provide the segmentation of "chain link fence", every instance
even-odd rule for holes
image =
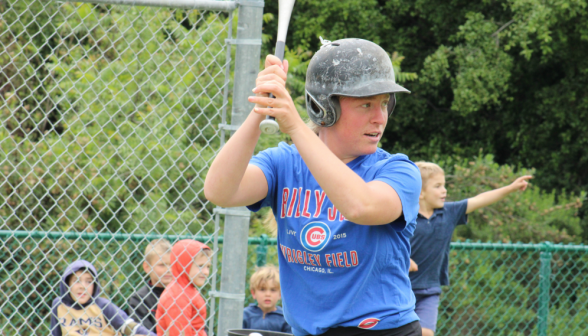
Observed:
[[[588,329],[588,284],[585,280],[588,273],[588,246],[580,245],[554,245],[550,243],[532,244],[452,243],[452,250],[450,256],[450,271],[451,285],[445,289],[441,299],[439,334],[444,335],[567,335],[584,335]]]
[[[588,327],[588,285],[585,280],[588,272],[588,247],[583,245],[521,244],[483,243],[452,243],[450,263],[451,285],[445,288],[441,297],[437,335],[584,335]],[[35,295],[26,295],[32,289],[21,287],[13,291],[10,301],[19,302],[18,309],[20,315],[43,321],[47,316],[37,309],[43,305],[47,293],[54,295],[55,285],[47,283],[32,290]],[[247,279],[258,267],[268,263],[277,265],[278,248],[276,240],[262,236],[249,238],[247,269]],[[12,232],[10,245],[4,242],[3,251],[22,249],[26,250],[56,245],[52,241],[71,237],[45,234],[37,232],[20,233]],[[17,265],[6,264],[3,270],[20,268],[19,272],[26,274],[31,270],[43,269],[49,270],[55,267],[47,257],[40,257]],[[132,274],[137,271],[137,264],[143,261],[142,252],[136,250],[127,253],[132,257],[113,262],[117,269],[124,270],[122,274]],[[103,281],[103,287],[121,297],[113,300],[123,306],[135,287],[127,284],[128,291],[116,290],[120,282],[113,281]],[[11,317],[2,329],[6,331],[11,327],[22,332],[25,325],[12,325],[14,315],[3,309],[3,318]],[[113,249],[120,249],[124,237],[117,237],[108,241]],[[15,281],[26,284],[32,281],[24,277]],[[255,302],[248,293],[245,304]],[[101,244],[100,249],[109,249],[108,244]],[[0,256],[3,260],[10,260],[5,253]],[[78,242],[85,241],[90,237],[80,237]],[[92,249],[88,247],[84,253],[90,254]],[[172,241],[181,237],[168,236]]]
[[[218,306],[211,293],[219,289],[223,217],[203,197],[202,186],[207,166],[224,141],[231,73],[231,40],[236,24],[232,12],[236,4],[226,0],[223,11],[113,5],[97,0],[100,4],[31,0],[0,0],[0,239],[0,335],[48,335],[51,303],[59,294],[60,276],[71,261],[84,258],[95,265],[104,295],[125,310],[130,296],[146,282],[143,252],[148,242],[162,237],[174,242],[188,237],[208,244],[214,251],[210,276],[202,291],[208,310],[208,334],[214,334]],[[450,262],[451,284],[442,295],[437,335],[583,335],[588,328],[587,247],[570,245],[453,243]],[[263,237],[249,238],[247,279],[256,267],[269,262],[277,265],[276,240]],[[154,0],[136,0],[136,4],[158,3]],[[219,2],[203,1],[209,10]],[[247,295],[245,304],[253,301]]]
[[[145,6],[122,6],[126,1],[92,1],[99,4],[38,0],[0,0],[0,264],[0,335],[49,335],[51,301],[59,295],[60,278],[67,265],[78,259],[85,259],[96,267],[103,294],[124,310],[129,296],[147,281],[142,266],[146,244],[153,239],[166,238],[172,242],[184,238],[198,239],[214,249],[212,268],[203,295],[209,308],[208,329],[214,330],[215,300],[207,293],[217,288],[219,244],[222,220],[205,198],[202,189],[206,168],[224,141],[225,133],[219,126],[226,124],[231,68],[231,38],[236,26],[232,11],[238,6],[234,1],[202,1],[201,10]],[[133,4],[169,5],[173,2],[140,0]],[[199,1],[176,1],[177,6],[197,6]]]
[[[588,328],[588,276],[588,245],[555,245],[550,243],[534,244],[517,244],[456,242],[451,244],[450,259],[450,286],[443,288],[439,310],[439,317],[436,335],[499,335],[576,336],[585,335]],[[257,257],[250,257],[250,266],[256,262],[260,265],[269,262],[277,265],[276,239],[261,238],[250,239],[250,243],[260,244],[254,249],[249,250]],[[248,302],[253,302],[252,298],[248,296]]]

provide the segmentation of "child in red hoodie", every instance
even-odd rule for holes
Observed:
[[[210,256],[212,252],[208,246],[196,241],[187,239],[176,242],[172,248],[170,259],[172,273],[174,277],[174,281],[166,287],[160,298],[156,313],[157,331],[158,336],[177,336],[181,335],[188,336],[207,336],[205,329],[206,313],[206,304],[197,287],[202,287],[206,282],[210,269]]]

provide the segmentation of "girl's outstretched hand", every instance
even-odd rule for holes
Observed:
[[[518,178],[510,185],[512,189],[513,192],[517,190],[523,191],[526,190],[527,187],[529,182],[527,181],[533,178],[534,177],[530,175],[526,175]]]

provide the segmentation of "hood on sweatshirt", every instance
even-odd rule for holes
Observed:
[[[64,272],[61,279],[60,286],[60,296],[63,303],[69,306],[76,304],[80,305],[70,296],[70,288],[68,282],[70,277],[76,272],[80,270],[85,270],[91,273],[94,279],[94,287],[92,295],[92,299],[80,306],[84,307],[90,304],[99,296],[101,289],[98,281],[97,280],[97,272],[94,266],[89,262],[85,260],[76,260],[69,265]]]
[[[191,281],[189,275],[194,259],[202,250],[211,250],[208,246],[200,242],[189,239],[181,240],[175,243],[172,248],[170,258],[171,266],[171,270],[176,282],[184,287],[191,284]]]

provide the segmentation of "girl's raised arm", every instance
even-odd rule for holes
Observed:
[[[260,135],[259,124],[264,120],[265,116],[252,112],[241,126],[231,137],[215,158],[207,174],[204,185],[204,192],[207,199],[218,206],[227,207],[246,206],[257,202],[266,197],[268,189],[267,181],[261,169],[249,163]],[[280,86],[285,86],[288,64],[286,60],[283,64],[276,56],[268,55],[265,62],[265,69],[260,72],[256,81],[256,85],[269,84]],[[269,95],[262,93],[257,93],[261,98]]]

